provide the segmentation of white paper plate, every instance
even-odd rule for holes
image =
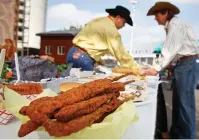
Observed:
[[[147,101],[139,102],[134,102],[135,106],[141,106],[146,105],[152,102],[149,100],[145,100]]]
[[[141,102],[134,102],[135,106],[138,106],[136,107],[146,105],[152,102],[151,98],[150,100],[150,95],[147,95],[147,97],[145,97],[145,100]]]

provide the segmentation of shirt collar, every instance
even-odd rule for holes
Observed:
[[[107,16],[107,17],[111,22],[114,26],[115,27],[116,27],[112,17],[111,16]]]
[[[166,30],[168,30],[169,21],[167,21],[164,28]]]
[[[167,33],[169,26],[170,23],[174,22],[174,19],[177,17],[174,16],[170,21],[167,21],[164,27],[164,28]]]

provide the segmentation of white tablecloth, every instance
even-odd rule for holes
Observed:
[[[147,93],[148,91],[148,99],[146,103],[145,104],[141,104],[138,106],[136,108],[137,111],[139,116],[139,120],[136,122],[131,124],[124,134],[122,138],[123,139],[153,139],[154,137],[155,128],[156,116],[157,91],[158,83],[156,79],[158,78],[154,77],[150,77],[149,79],[148,88]],[[8,124],[4,126],[5,125],[0,125],[0,139],[19,139],[18,135],[18,131],[21,124],[20,120],[19,120],[15,118]],[[41,132],[43,133],[37,133],[39,132],[35,131],[30,134],[22,138],[25,139],[46,139],[50,138],[47,133]]]

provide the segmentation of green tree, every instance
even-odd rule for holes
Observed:
[[[71,25],[69,28],[69,30],[81,30],[82,28],[82,26],[81,25],[77,25],[75,26]]]

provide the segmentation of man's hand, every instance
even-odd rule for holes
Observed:
[[[101,60],[97,62],[98,64],[99,65],[105,66],[103,65],[105,65],[105,61]]]
[[[157,72],[154,68],[149,68],[145,70],[145,74],[148,75],[156,76],[158,74],[158,70]]]
[[[145,76],[147,73],[147,69],[146,68],[142,68],[139,75],[141,76]]]

